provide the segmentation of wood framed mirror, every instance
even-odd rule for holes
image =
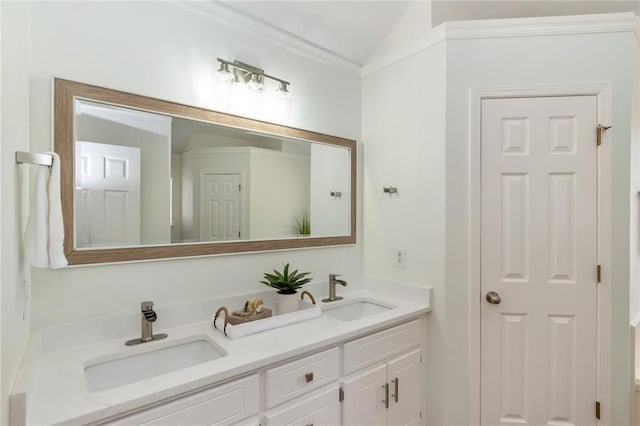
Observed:
[[[64,248],[70,265],[116,262],[354,244],[356,240],[356,141],[109,89],[56,78],[54,82],[54,148],[61,158],[61,188],[65,235]]]

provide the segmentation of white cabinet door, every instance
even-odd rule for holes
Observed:
[[[387,409],[384,401],[385,397],[386,373],[387,368],[385,364],[382,364],[355,375],[351,376],[343,381],[344,398],[343,405],[343,425],[348,426],[355,426],[360,425],[365,426],[386,425],[387,419]]]
[[[335,426],[340,424],[340,413],[339,390],[338,385],[333,385],[318,393],[312,395],[293,404],[289,404],[278,410],[272,412],[266,415],[266,426],[273,426]]]
[[[415,426],[422,424],[421,416],[424,394],[424,378],[420,349],[418,348],[399,356],[379,365],[349,377],[343,381],[344,398],[343,405],[343,425],[348,426],[367,425]]]
[[[389,392],[390,398],[388,417],[388,424],[395,426],[417,425],[421,424],[421,418],[422,400],[424,393],[421,391],[424,386],[422,368],[420,356],[420,349],[417,349],[392,360],[387,363],[387,378],[390,388]]]

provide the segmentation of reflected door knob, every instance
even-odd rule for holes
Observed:
[[[498,293],[494,291],[491,291],[486,294],[486,298],[487,302],[491,303],[496,305],[501,303],[501,299]]]

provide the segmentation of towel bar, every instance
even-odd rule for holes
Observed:
[[[27,163],[47,166],[51,166],[53,161],[53,157],[48,154],[34,153],[20,151],[16,151],[16,162],[19,164],[23,164]]]

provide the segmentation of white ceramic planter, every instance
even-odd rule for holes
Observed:
[[[300,298],[298,293],[290,294],[283,294],[277,293],[276,297],[275,306],[276,314],[280,315],[292,312],[297,311],[299,307],[299,302]]]

